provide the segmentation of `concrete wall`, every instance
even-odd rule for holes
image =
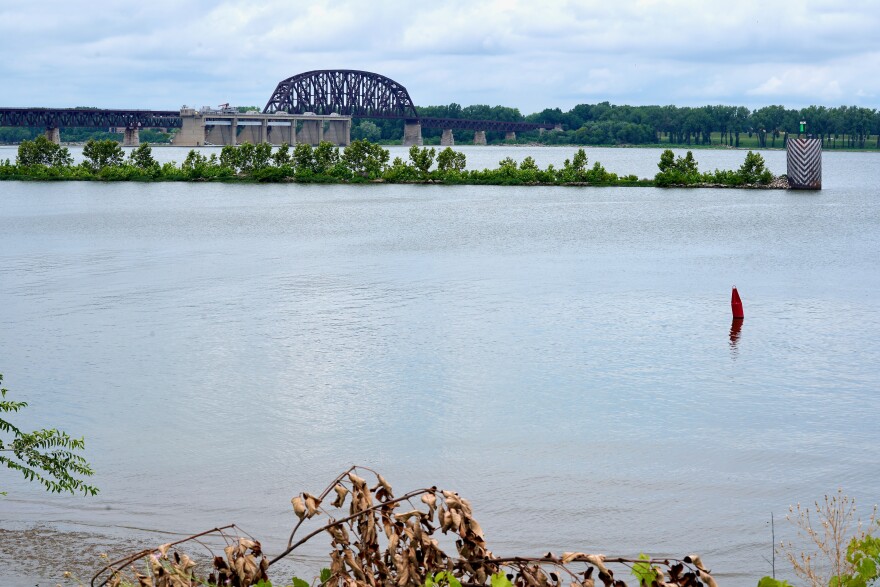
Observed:
[[[323,120],[302,120],[301,128],[297,134],[297,143],[305,143],[313,145],[317,145],[324,140],[323,125]]]
[[[247,142],[257,144],[265,142],[278,145],[285,143],[292,144],[303,142],[316,145],[324,139],[338,146],[350,145],[351,118],[346,116],[313,116],[277,114],[245,113],[203,112],[188,108],[181,110],[182,128],[174,137],[173,144],[179,146],[201,146],[207,143],[215,145],[232,145]],[[295,129],[298,123],[301,127],[298,133]],[[323,129],[327,125],[326,137]]]
[[[350,144],[350,133],[351,119],[335,120],[327,120],[324,136],[324,140],[339,146],[346,146]]]

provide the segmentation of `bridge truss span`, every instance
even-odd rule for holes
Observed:
[[[458,119],[448,118],[433,118],[423,117],[419,119],[422,128],[461,130],[494,131],[515,132],[522,132],[541,129],[550,130],[557,128],[554,124],[484,120]]]
[[[347,116],[370,118],[418,119],[417,111],[405,87],[391,79],[376,73],[354,70],[317,70],[299,74],[281,81],[276,88],[264,109],[264,113],[284,112],[290,114],[305,114],[328,115],[332,113]]]
[[[83,127],[106,128],[110,127],[129,128],[164,128],[181,127],[179,111],[89,109],[13,108],[0,108],[0,126],[20,126],[54,128]]]

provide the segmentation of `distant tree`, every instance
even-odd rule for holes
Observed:
[[[378,142],[381,138],[381,130],[373,121],[366,120],[359,123],[352,131],[352,138],[355,140],[366,140],[372,142]]]
[[[52,429],[43,429],[28,433],[23,431],[5,418],[0,417],[0,465],[4,465],[9,469],[18,471],[29,481],[36,481],[49,491],[55,493],[67,492],[73,494],[95,495],[99,492],[96,487],[86,484],[80,477],[93,475],[93,471],[87,462],[77,451],[84,450],[84,440],[70,437],[67,433]],[[7,389],[0,389],[0,414],[18,412],[29,405],[25,402],[6,400]]]

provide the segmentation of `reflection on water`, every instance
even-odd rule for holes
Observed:
[[[733,318],[732,321],[729,333],[729,342],[731,353],[731,357],[735,360],[738,355],[738,343],[741,333],[741,331],[744,320],[739,318]]]
[[[880,359],[880,201],[861,186],[880,184],[880,166],[835,154],[825,160],[827,189],[818,194],[747,191],[391,186],[20,183],[0,184],[0,371],[19,398],[31,402],[21,421],[25,427],[57,426],[84,437],[101,494],[92,500],[53,497],[14,479],[4,478],[3,525],[131,534],[130,527],[190,533],[234,521],[259,537],[269,553],[282,548],[294,519],[288,500],[299,491],[315,492],[353,462],[375,467],[400,490],[436,484],[469,497],[494,553],[505,555],[579,551],[670,556],[699,551],[727,585],[754,585],[765,569],[767,514],[840,488],[870,504],[880,495],[880,429],[876,426]],[[749,292],[749,332],[742,344],[742,322],[731,324],[727,349],[719,338],[733,281]],[[655,152],[630,149],[588,151],[612,170],[656,169]],[[570,150],[473,150],[484,159],[570,156]],[[699,152],[705,168],[736,168],[743,152]],[[323,543],[295,563],[308,566],[327,554]],[[167,542],[164,535],[142,534],[151,543]]]

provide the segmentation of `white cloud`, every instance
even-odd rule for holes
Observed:
[[[730,3],[717,0],[550,0],[540,3],[523,0],[449,0],[429,4],[389,1],[326,0],[308,3],[273,0],[180,3],[162,0],[145,3],[98,0],[89,4],[52,1],[29,4],[0,0],[0,102],[12,105],[82,105],[175,108],[183,104],[263,104],[279,80],[310,69],[343,68],[377,71],[406,85],[417,104],[480,103],[514,105],[526,113],[549,107],[569,108],[581,102],[708,104],[725,103],[759,106],[770,100],[789,105],[856,103],[874,106],[880,82],[872,73],[880,65],[873,38],[880,25],[880,14],[874,2],[747,0]]]

